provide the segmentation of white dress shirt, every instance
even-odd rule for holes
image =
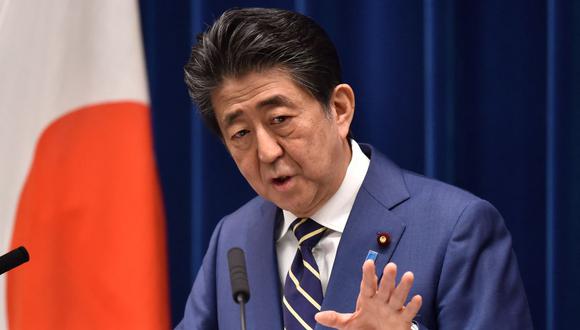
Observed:
[[[325,293],[331,273],[340,239],[345,227],[357,194],[367,173],[370,162],[369,158],[365,155],[355,141],[351,140],[352,157],[345,176],[338,190],[311,218],[318,223],[328,229],[324,235],[313,249],[313,254],[319,269],[323,293]],[[283,287],[289,270],[298,248],[298,242],[293,232],[289,230],[290,225],[297,217],[287,210],[283,210],[284,221],[278,229],[278,233],[276,245],[280,278]]]

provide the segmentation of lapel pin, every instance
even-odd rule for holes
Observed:
[[[377,242],[381,247],[385,247],[389,245],[391,239],[389,233],[385,232],[378,232],[377,235]]]

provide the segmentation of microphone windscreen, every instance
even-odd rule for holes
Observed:
[[[246,303],[250,297],[249,288],[244,253],[242,249],[236,247],[232,248],[228,251],[228,263],[229,267],[232,291],[232,295],[235,302],[239,304],[238,297],[240,297]]]
[[[2,274],[28,261],[29,261],[29,255],[26,249],[22,246],[21,246],[9,252],[4,255],[0,256],[0,274]]]

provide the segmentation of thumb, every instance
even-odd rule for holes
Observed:
[[[328,327],[339,328],[345,327],[352,316],[352,313],[338,313],[334,311],[324,311],[318,312],[315,316],[315,320],[320,324]]]

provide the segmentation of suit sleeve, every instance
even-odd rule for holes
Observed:
[[[482,200],[476,200],[466,207],[455,225],[446,250],[437,292],[438,298],[438,323],[440,329],[533,329],[527,300],[511,244],[511,237],[500,214],[491,204]]]
[[[205,256],[201,267],[194,282],[193,287],[187,301],[183,318],[181,322],[177,325],[176,330],[195,330],[218,329],[217,318],[216,283],[216,253],[222,222],[219,222],[213,233]]]

